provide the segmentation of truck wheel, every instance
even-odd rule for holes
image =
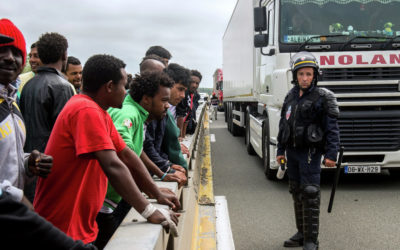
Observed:
[[[241,133],[241,128],[233,122],[233,118],[234,116],[233,112],[234,108],[234,104],[231,102],[230,102],[228,108],[229,111],[227,112],[229,113],[228,118],[228,129],[234,137],[235,136],[239,136]]]
[[[231,103],[228,103],[227,106],[227,113],[226,111],[227,117],[227,123],[228,131],[231,132]]]
[[[255,152],[253,147],[250,142],[250,109],[248,106],[246,110],[245,130],[245,143],[247,151],[249,155],[255,155]]]
[[[223,106],[224,104],[224,111],[223,109],[224,112],[224,116],[226,124],[227,122],[227,104],[224,102]]]
[[[231,122],[231,131],[233,136],[237,136],[241,135],[241,127],[240,127],[234,123],[233,122],[233,112],[231,113],[232,115],[230,120]]]
[[[270,166],[270,143],[269,126],[269,122],[268,118],[266,118],[263,124],[262,130],[263,138],[262,150],[263,154],[263,162],[264,172],[266,176],[267,179],[272,180],[276,180],[276,176],[277,170],[271,169]]]

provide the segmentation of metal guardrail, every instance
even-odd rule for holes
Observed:
[[[205,104],[197,116],[198,125],[192,137],[184,142],[189,147],[190,157],[187,159],[189,168],[188,173],[188,184],[184,187],[178,189],[177,184],[170,182],[162,182],[156,179],[156,184],[160,187],[165,187],[169,188],[179,197],[182,207],[182,213],[179,219],[179,223],[178,227],[179,237],[174,238],[167,233],[161,225],[148,223],[138,212],[132,208],[105,248],[110,250],[119,249],[151,250],[150,249],[163,250],[211,249],[216,249],[215,213],[214,204],[214,199],[212,185],[212,175],[210,153],[210,145],[207,107]],[[158,207],[167,207],[163,205],[154,204]],[[149,202],[156,203],[155,199]]]

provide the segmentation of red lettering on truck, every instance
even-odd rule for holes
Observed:
[[[357,55],[356,58],[356,63],[359,64],[368,64],[368,62],[363,61],[362,55]]]
[[[320,59],[320,64],[323,65],[333,65],[335,64],[335,60],[334,56],[328,56],[330,57],[325,56],[321,56]]]
[[[387,64],[385,59],[384,59],[383,55],[374,55],[373,60],[372,58],[371,64],[376,64],[378,63],[383,64]]]
[[[400,64],[400,54],[392,54],[386,55],[386,59],[384,55],[380,54],[373,55],[372,59],[369,61],[364,57],[365,56],[360,54],[358,55],[340,55],[336,59],[334,55],[324,56],[320,56],[320,64],[321,66],[328,65],[335,65],[336,63],[340,65],[349,65],[354,63],[358,65],[365,65],[369,64],[373,65],[378,64],[388,64],[388,62],[391,64]]]
[[[353,62],[353,57],[349,55],[342,55],[340,56],[339,56],[338,60],[339,64],[345,65],[352,64]]]
[[[390,64],[400,64],[400,55],[390,54]]]

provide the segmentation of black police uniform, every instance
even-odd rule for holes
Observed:
[[[289,178],[289,190],[293,197],[295,210],[296,224],[298,231],[290,240],[285,242],[284,246],[301,246],[307,242],[312,242],[318,247],[317,241],[319,225],[320,185],[321,159],[322,155],[331,160],[336,161],[337,154],[339,146],[339,131],[337,121],[339,110],[333,93],[326,89],[317,87],[313,84],[300,98],[299,94],[300,90],[298,83],[290,90],[285,99],[282,109],[279,127],[277,156],[284,155],[286,150],[287,164],[287,171]]]
[[[286,97],[282,108],[280,124],[280,131],[278,137],[278,148],[277,155],[284,155],[286,150],[288,161],[288,173],[289,179],[297,182],[301,185],[320,185],[321,159],[322,153],[327,158],[335,161],[339,146],[339,131],[337,123],[338,109],[335,97],[332,92],[326,89],[313,86],[309,89],[300,97],[299,93],[300,89],[297,85],[291,89]]]

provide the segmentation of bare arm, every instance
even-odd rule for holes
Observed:
[[[162,177],[164,173],[152,162],[144,151],[143,151],[141,155],[140,154],[140,158],[146,167],[150,172],[155,174],[156,175],[160,178]]]
[[[131,172],[127,167],[118,157],[115,151],[111,150],[104,150],[102,151],[98,151],[94,153],[107,177],[111,184],[117,192],[125,200],[140,213],[142,214],[146,207],[150,204],[141,193],[138,187],[132,177]],[[158,224],[166,220],[163,214],[159,211],[155,211],[154,213],[150,215],[147,219],[149,222]],[[127,147],[119,153],[126,151],[131,152],[132,156],[136,156],[135,163],[141,160]],[[171,214],[172,220],[177,224],[177,218],[175,214]],[[160,194],[161,194],[154,182],[152,183]],[[146,169],[143,167],[145,172],[149,176]],[[157,197],[163,197],[162,195]]]
[[[164,204],[176,209],[180,207],[180,204],[176,196],[169,196],[165,194],[162,194],[158,187],[156,185],[154,181],[151,177],[148,171],[140,159],[133,151],[127,147],[117,154],[122,161],[128,168],[130,172],[140,189],[147,194],[155,197],[160,204]]]
[[[129,169],[125,165],[118,157],[115,151],[111,150],[105,150],[101,151],[94,152],[94,154],[98,160],[111,185],[113,186],[117,193],[121,195],[123,198],[125,200],[136,209],[139,213],[143,212],[146,207],[149,203],[141,193],[138,187],[135,182],[132,178]]]

